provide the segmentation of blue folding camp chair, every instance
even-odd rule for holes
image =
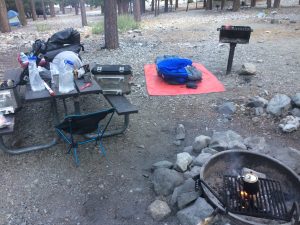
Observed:
[[[105,157],[106,152],[104,147],[102,143],[102,138],[111,120],[115,111],[114,107],[109,109],[93,113],[81,115],[72,115],[66,116],[62,122],[55,127],[58,134],[69,146],[68,152],[69,154],[73,148],[73,154],[76,165],[79,166],[79,159],[77,154],[77,150],[78,146],[91,142],[95,141],[99,141],[99,149]],[[97,131],[97,136],[92,138],[86,139],[83,141],[75,141],[74,135],[82,135],[92,133],[94,132]],[[109,114],[110,116],[104,126],[100,126],[100,121],[104,120]]]

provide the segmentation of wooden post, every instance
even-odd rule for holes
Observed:
[[[85,4],[85,0],[80,0],[81,17],[82,21],[82,25],[83,27],[88,25],[87,20],[86,11]]]
[[[1,32],[10,32],[11,30],[9,23],[9,21],[7,15],[7,9],[6,5],[5,0],[0,0],[0,26]]]
[[[22,25],[22,26],[26,26],[27,24],[27,22],[24,9],[23,0],[15,0],[16,6],[19,14],[19,18]]]

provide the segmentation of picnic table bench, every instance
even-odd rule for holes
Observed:
[[[22,103],[38,102],[47,100],[51,102],[51,108],[55,121],[55,123],[59,123],[57,105],[56,101],[59,99],[63,99],[65,112],[68,115],[67,108],[65,103],[65,99],[72,97],[74,101],[74,108],[76,114],[80,114],[80,106],[78,97],[82,95],[93,94],[102,94],[102,90],[98,83],[93,79],[91,80],[92,84],[91,86],[84,89],[79,88],[85,85],[84,80],[77,79],[79,80],[75,80],[75,85],[76,89],[66,94],[59,93],[58,88],[54,88],[56,95],[52,97],[47,90],[37,92],[33,92],[30,87],[30,85],[26,85],[25,89],[25,93],[22,100]],[[138,112],[138,110],[136,106],[130,103],[130,101],[123,95],[103,95],[108,102],[116,111],[119,116],[124,116],[124,122],[122,126],[113,130],[107,131],[104,136],[104,137],[116,135],[124,133],[127,128],[129,124],[129,115]],[[51,142],[44,144],[26,147],[15,148],[13,149],[9,147],[4,143],[3,136],[11,134],[14,132],[15,124],[15,116],[22,112],[17,112],[16,114],[10,114],[5,116],[7,120],[12,123],[7,127],[0,129],[0,149],[7,153],[12,154],[17,154],[50,148],[56,144],[57,144],[57,138],[54,138]],[[18,68],[18,69],[7,70],[4,75],[4,79],[11,79],[18,83],[19,79],[19,76],[22,70],[23,69]],[[20,89],[17,90],[21,96]]]

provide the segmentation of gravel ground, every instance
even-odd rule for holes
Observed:
[[[110,224],[114,225],[153,224],[180,224],[174,215],[161,222],[154,222],[147,212],[147,208],[155,197],[149,177],[151,165],[160,160],[174,161],[176,153],[182,151],[183,147],[191,145],[195,136],[201,134],[211,135],[213,131],[234,130],[245,137],[256,135],[265,137],[269,143],[279,146],[289,146],[300,150],[299,131],[283,135],[278,128],[278,121],[271,118],[261,117],[259,122],[254,123],[251,116],[239,107],[237,113],[228,121],[216,112],[216,106],[227,100],[233,101],[239,105],[244,103],[250,96],[260,95],[268,99],[276,93],[292,95],[300,91],[300,7],[296,4],[292,7],[282,7],[274,17],[280,20],[280,24],[270,24],[272,16],[268,10],[266,18],[258,18],[257,14],[265,10],[261,8],[245,9],[238,13],[196,10],[172,12],[155,18],[151,15],[144,15],[141,32],[131,32],[120,35],[120,48],[116,50],[103,50],[104,36],[89,34],[89,29],[80,29],[83,34],[83,42],[86,50],[82,55],[84,62],[98,62],[104,64],[130,64],[134,71],[134,85],[128,98],[139,107],[139,113],[132,116],[129,128],[125,134],[105,139],[104,143],[108,150],[107,158],[100,157],[93,144],[80,148],[81,167],[76,168],[70,156],[65,154],[65,146],[62,142],[49,150],[15,156],[0,153],[0,197],[1,201],[0,214],[0,224],[35,224]],[[143,65],[153,62],[158,55],[175,54],[189,58],[206,66],[226,86],[226,92],[200,95],[170,96],[148,96],[143,71]],[[15,30],[12,34],[2,34],[1,38],[5,38],[0,47],[0,73],[9,67],[18,66],[14,60],[18,51],[28,48],[28,39],[45,38],[51,33],[64,27],[80,27],[79,17],[68,15],[34,23],[30,22],[28,27]],[[56,135],[51,128],[52,120],[49,110],[50,105],[46,102],[26,105],[17,116],[17,130],[13,136],[7,138],[7,142],[15,146],[30,144],[50,139]],[[231,75],[225,75],[229,46],[218,43],[218,27],[224,24],[249,25],[254,31],[251,36],[250,44],[237,46]],[[104,100],[96,95],[80,99],[83,111],[94,111],[106,105]],[[244,62],[256,63],[257,75],[246,79],[236,74]],[[180,146],[174,146],[174,130],[178,123],[184,124],[188,136]],[[38,34],[36,23],[47,24],[47,31]],[[102,19],[96,12],[88,17],[90,23]],[[115,118],[113,126],[121,121]],[[62,114],[62,103],[59,107]]]

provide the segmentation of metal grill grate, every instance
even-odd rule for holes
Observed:
[[[233,176],[225,175],[224,178],[224,202],[228,211],[233,213],[256,217],[289,221],[291,220],[290,214],[288,213],[283,193],[279,182],[274,180],[266,179],[259,178],[259,192],[255,195],[249,195],[243,191],[243,186],[237,176]]]

